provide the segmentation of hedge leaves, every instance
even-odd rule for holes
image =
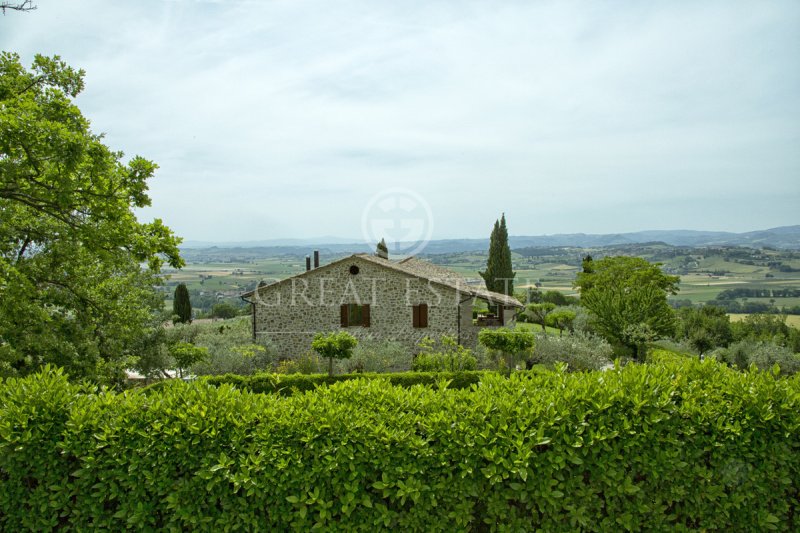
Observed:
[[[772,372],[738,372],[715,362],[686,361],[632,366],[606,372],[519,374],[506,378],[489,374],[467,390],[420,386],[397,387],[382,379],[352,380],[289,396],[244,392],[227,385],[173,383],[156,391],[118,394],[78,387],[53,370],[0,384],[0,530],[50,529],[283,530],[373,531],[387,529],[415,531],[498,530],[528,531],[621,530],[797,530],[800,478],[800,378],[779,378]]]

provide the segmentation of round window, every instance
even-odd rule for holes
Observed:
[[[355,275],[359,274],[360,269],[359,268],[357,265],[351,265],[349,269],[349,271],[351,275]]]

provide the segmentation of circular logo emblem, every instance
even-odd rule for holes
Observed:
[[[390,188],[377,193],[367,203],[362,213],[362,233],[364,240],[374,246],[384,238],[390,254],[401,255],[413,255],[421,252],[430,240],[433,230],[433,219],[430,206],[421,195],[411,190],[400,188]]]

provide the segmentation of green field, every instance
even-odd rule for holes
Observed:
[[[559,290],[568,295],[577,295],[572,283],[581,267],[581,260],[587,253],[598,259],[606,255],[635,255],[662,264],[665,271],[680,276],[680,292],[673,299],[704,303],[715,299],[725,289],[748,288],[800,289],[800,252],[752,249],[737,247],[691,248],[653,244],[616,246],[591,249],[561,247],[514,250],[512,257],[516,273],[515,288],[538,287],[542,290]],[[283,279],[302,272],[305,268],[305,253],[272,255],[270,249],[213,248],[183,250],[187,266],[180,270],[167,270],[169,278],[164,297],[170,299],[176,283],[186,283],[195,300],[202,296],[207,302],[226,299],[239,304],[239,294],[252,289],[262,280],[271,281]],[[487,255],[481,252],[461,252],[421,256],[432,262],[450,269],[477,283],[483,282],[478,272],[485,268]],[[782,307],[800,306],[800,297],[784,298],[760,298],[738,299]],[[349,254],[323,254],[323,265]],[[794,268],[799,272],[784,272]]]
[[[800,315],[787,315],[786,319],[786,323],[790,326],[800,329]],[[730,314],[731,321],[740,321],[745,319],[749,315],[745,314]]]

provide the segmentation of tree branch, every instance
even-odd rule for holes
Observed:
[[[20,2],[0,2],[0,10],[5,15],[6,11],[8,10],[25,12],[28,11],[36,10],[37,6],[32,3],[32,0],[24,0]]]

